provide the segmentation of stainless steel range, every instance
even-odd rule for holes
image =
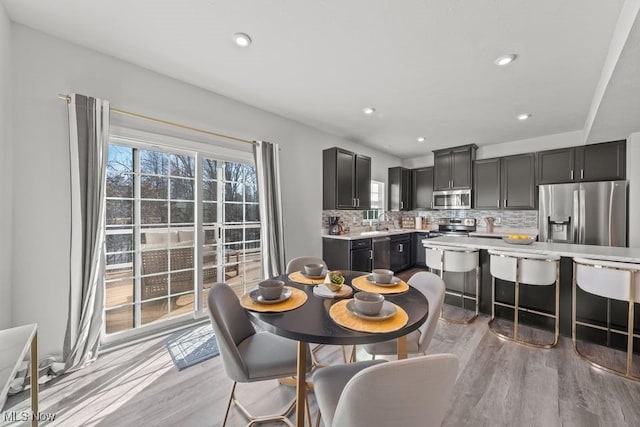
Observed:
[[[439,220],[438,231],[429,231],[429,238],[447,235],[448,236],[453,236],[468,237],[470,232],[476,231],[476,218],[444,218]]]

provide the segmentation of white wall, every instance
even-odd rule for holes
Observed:
[[[3,6],[0,2],[0,330],[12,326],[11,315],[12,309],[12,219],[13,193],[12,189],[13,167],[11,121],[11,103],[12,95],[11,86],[12,78],[11,55],[11,25]]]
[[[40,325],[41,352],[46,353],[59,353],[62,347],[67,311],[67,289],[69,277],[69,189],[68,131],[66,105],[57,99],[57,93],[74,92],[109,99],[112,106],[248,139],[262,139],[280,144],[283,185],[283,196],[287,258],[304,255],[321,256],[321,239],[320,235],[322,178],[321,149],[338,146],[372,156],[372,178],[386,181],[387,167],[401,165],[401,160],[270,113],[266,112],[87,49],[60,40],[13,23],[14,87],[17,96],[13,103],[15,122],[14,158],[21,163],[15,171],[14,263],[14,289],[13,304],[21,308],[14,312],[13,322],[17,324],[37,321]]]
[[[627,179],[629,182],[628,218],[629,228],[629,247],[640,247],[640,167],[639,163],[640,157],[640,133],[633,133],[627,139]]]
[[[476,159],[485,159],[532,152],[575,146],[584,144],[584,135],[582,129],[577,131],[548,135],[540,137],[489,145],[479,147],[476,154]],[[432,153],[427,155],[403,160],[403,166],[410,168],[432,166],[434,161]]]

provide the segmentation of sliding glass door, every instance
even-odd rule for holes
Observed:
[[[119,142],[110,144],[108,156],[106,210],[105,328],[106,335],[142,330],[178,319],[196,318],[206,312],[207,291],[214,282],[228,282],[239,295],[260,280],[260,254],[258,200],[254,165],[215,158],[215,154],[204,152],[188,152]]]

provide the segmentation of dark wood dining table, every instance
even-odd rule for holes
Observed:
[[[290,311],[275,313],[263,313],[248,311],[251,317],[264,329],[275,334],[298,341],[296,391],[297,395],[296,418],[296,426],[304,426],[304,413],[306,394],[307,347],[309,343],[340,345],[353,345],[380,342],[397,338],[398,359],[407,358],[407,348],[406,335],[417,329],[426,321],[429,310],[427,298],[416,289],[410,286],[408,290],[401,294],[385,295],[385,299],[403,308],[408,315],[407,324],[399,330],[385,333],[370,333],[354,331],[343,327],[334,322],[329,315],[330,306],[341,300],[316,296],[313,292],[314,285],[306,285],[292,282],[286,274],[273,278],[284,281],[286,286],[292,286],[307,293],[308,299],[302,306]],[[354,287],[354,293],[359,291],[351,283],[353,279],[369,273],[353,271],[343,271],[346,284]]]

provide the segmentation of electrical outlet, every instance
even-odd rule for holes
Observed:
[[[495,216],[495,220],[494,224],[497,225],[501,224],[501,217],[497,216],[496,218]]]

